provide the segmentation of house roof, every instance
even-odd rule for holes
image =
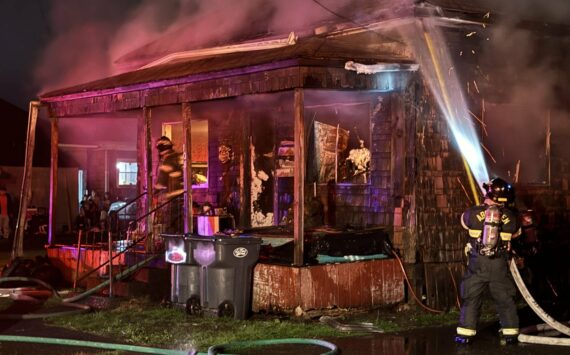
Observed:
[[[365,31],[358,33],[334,37],[316,36],[299,39],[296,44],[283,47],[247,52],[231,53],[210,56],[170,63],[133,71],[75,86],[53,91],[40,95],[41,100],[76,93],[88,92],[148,83],[192,76],[201,75],[204,79],[208,78],[208,73],[217,73],[242,68],[248,68],[260,65],[288,61],[290,66],[299,65],[343,67],[346,61],[350,60],[373,64],[380,61],[391,62],[409,62],[413,59],[409,50],[395,33],[385,33]]]

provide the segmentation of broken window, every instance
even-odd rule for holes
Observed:
[[[314,105],[307,105],[305,117],[310,119],[309,124],[310,145],[308,150],[309,156],[308,181],[323,184],[331,182],[338,183],[361,184],[368,184],[370,180],[370,118],[369,103],[347,102],[349,103],[341,103]]]

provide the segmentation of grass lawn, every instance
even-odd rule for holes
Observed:
[[[132,299],[121,301],[115,308],[72,316],[57,317],[45,320],[51,324],[76,330],[114,338],[134,344],[185,350],[191,348],[206,352],[209,346],[237,341],[278,338],[328,338],[363,335],[363,333],[348,333],[337,330],[316,320],[291,318],[287,319],[257,315],[248,320],[243,321],[225,318],[189,316],[181,309],[162,306],[144,299]],[[458,313],[455,309],[447,313],[433,314],[417,309],[398,312],[391,308],[386,308],[357,313],[346,311],[344,315],[337,318],[342,322],[349,323],[370,322],[387,333],[409,330],[415,328],[457,324]],[[495,314],[489,307],[484,307],[481,321],[494,320]]]
[[[120,303],[116,308],[77,315],[52,318],[46,321],[53,325],[114,338],[135,344],[177,349],[182,350],[192,348],[205,352],[209,346],[237,341],[278,338],[316,338],[346,336],[346,334],[318,322],[307,320],[255,319],[245,321],[223,318],[189,316],[181,309],[165,307],[149,302],[144,299],[131,299]]]

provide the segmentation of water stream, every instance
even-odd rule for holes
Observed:
[[[456,144],[462,156],[468,165],[479,187],[484,182],[489,181],[489,176],[478,136],[473,121],[469,114],[468,108],[458,76],[453,64],[442,30],[437,23],[437,18],[419,18],[404,29],[404,35],[408,43],[413,49],[422,74],[430,89],[453,135]]]

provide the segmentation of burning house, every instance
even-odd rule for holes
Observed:
[[[217,219],[212,232],[224,232],[225,219],[228,234],[245,233],[262,237],[266,246],[254,271],[253,310],[304,310],[337,307],[367,307],[404,301],[407,287],[412,287],[430,307],[447,308],[455,304],[458,283],[463,269],[464,232],[458,221],[463,209],[476,202],[480,191],[476,185],[488,177],[485,153],[476,139],[490,126],[484,115],[492,116],[493,99],[481,102],[482,93],[492,91],[493,81],[469,81],[470,95],[460,95],[464,88],[455,72],[463,67],[477,68],[476,52],[481,44],[472,44],[464,62],[455,66],[448,50],[464,50],[458,43],[476,28],[480,32],[493,25],[486,14],[449,1],[435,1],[442,9],[425,4],[402,6],[395,10],[371,9],[365,26],[343,21],[328,22],[309,32],[296,33],[153,56],[152,43],[120,59],[123,66],[137,69],[107,78],[42,94],[38,105],[47,108],[52,130],[51,191],[55,194],[61,182],[56,178],[62,155],[85,172],[86,187],[137,200],[137,234],[146,237],[147,252],[153,252],[164,227],[151,211],[157,206],[153,191],[159,158],[153,143],[161,136],[169,137],[184,158],[184,211],[179,233],[199,232],[202,206],[211,206]],[[569,214],[568,165],[561,159],[546,191],[561,201],[544,213]],[[68,264],[71,279],[76,259],[57,245],[57,233],[53,217],[59,206],[51,199],[50,256]],[[391,253],[392,248],[401,256],[402,267]],[[411,283],[406,286],[404,270]]]

